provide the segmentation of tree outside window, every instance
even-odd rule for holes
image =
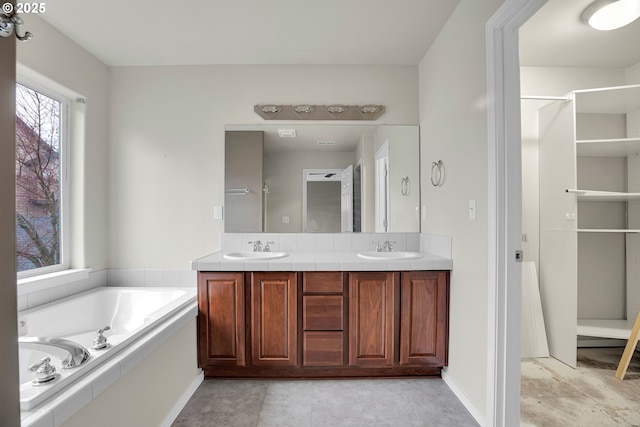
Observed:
[[[61,264],[61,109],[61,102],[17,83],[16,88],[16,234],[17,266],[18,272]]]

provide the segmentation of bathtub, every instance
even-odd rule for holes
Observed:
[[[19,313],[19,337],[37,337],[62,338],[76,342],[90,351],[90,359],[77,368],[62,369],[62,360],[69,354],[64,350],[44,345],[20,344],[20,405],[22,411],[35,410],[83,379],[89,377],[101,367],[132,351],[126,351],[139,343],[159,339],[155,336],[161,331],[171,331],[170,323],[179,315],[196,316],[196,288],[101,287]],[[27,368],[45,357],[49,357],[59,375],[58,379],[44,385],[34,385],[32,381],[36,375]],[[106,326],[111,328],[103,333],[107,339],[108,347],[102,350],[92,350],[97,330]]]

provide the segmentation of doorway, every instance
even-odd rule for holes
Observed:
[[[388,171],[389,159],[389,142],[388,140],[375,152],[375,233],[384,233],[388,231],[389,221],[389,175]]]
[[[353,231],[353,166],[349,165],[346,169],[303,169],[302,186],[302,232],[311,232],[336,233]]]

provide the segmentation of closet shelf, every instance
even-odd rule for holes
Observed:
[[[579,201],[606,201],[615,202],[636,200],[640,200],[640,193],[631,193],[621,192],[605,191],[589,190],[571,189],[567,189],[566,192],[576,194]]]
[[[577,229],[577,232],[584,233],[640,233],[640,229]]]
[[[622,157],[638,153],[640,153],[640,138],[618,138],[614,139],[576,140],[576,152],[578,156],[618,157]]]
[[[616,319],[578,319],[577,328],[577,335],[583,336],[607,338],[620,339],[628,339],[633,326],[634,320]]]

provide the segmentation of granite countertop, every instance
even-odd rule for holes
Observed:
[[[364,259],[359,257],[357,252],[291,252],[286,257],[268,260],[229,260],[224,258],[224,252],[220,251],[191,261],[191,269],[201,271],[384,271],[429,270],[451,270],[453,264],[452,259],[439,256],[426,252],[419,252],[422,256],[421,258],[394,260],[384,260]]]

